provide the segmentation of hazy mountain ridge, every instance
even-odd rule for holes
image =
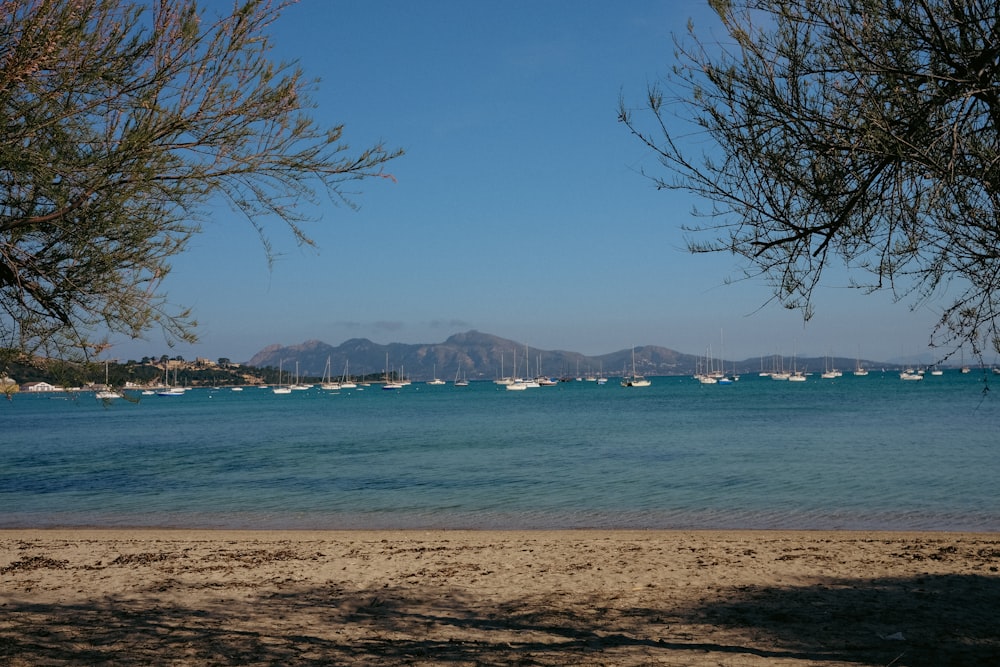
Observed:
[[[269,345],[253,356],[246,364],[258,368],[283,366],[286,371],[293,371],[297,362],[301,376],[322,377],[329,357],[332,376],[342,375],[347,364],[352,374],[385,373],[387,354],[389,368],[398,372],[401,367],[406,376],[415,380],[426,380],[435,376],[450,380],[458,373],[470,379],[493,379],[501,375],[571,377],[602,372],[606,375],[620,375],[624,368],[631,372],[632,350],[626,349],[595,356],[560,350],[544,350],[516,341],[473,330],[452,335],[442,343],[422,344],[393,343],[382,345],[363,338],[348,339],[336,347],[315,339],[291,346]],[[659,346],[646,345],[635,348],[636,371],[648,375],[689,375],[705,368],[704,356],[687,354]],[[799,370],[822,372],[828,365],[848,372],[855,368],[855,358],[799,358],[794,363]],[[726,372],[755,373],[761,370],[761,358],[715,361],[715,368],[722,367]],[[776,361],[788,371],[792,366],[791,358],[777,358],[772,355],[763,358],[764,370],[771,370]],[[892,364],[862,360],[863,365],[869,368],[880,368]],[[516,355],[517,370],[512,369]]]

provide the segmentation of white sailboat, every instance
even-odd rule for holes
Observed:
[[[856,358],[856,365],[854,370],[852,375],[860,377],[867,376],[869,372],[863,366],[861,362],[860,355],[860,344],[858,347],[858,352]]]
[[[404,386],[401,382],[397,382],[392,378],[390,377],[388,353],[386,353],[385,378],[385,382],[382,388],[384,390],[395,390],[400,389]]]
[[[433,369],[433,376],[431,380],[430,380],[425,384],[437,386],[445,385],[447,383],[443,380],[442,380],[436,376],[436,364],[434,364]]]
[[[632,371],[631,375],[623,375],[621,386],[626,387],[647,387],[651,385],[651,381],[636,373],[634,346],[632,349]]]
[[[501,353],[500,373],[497,379],[494,380],[494,384],[501,385],[509,385],[514,382],[514,378],[510,376],[504,376],[504,360],[503,353]],[[516,361],[516,349],[515,351],[515,363]],[[516,373],[516,368],[514,372]]]
[[[300,362],[296,361],[296,368],[295,383],[291,385],[291,389],[297,391],[302,391],[310,389],[311,385],[300,383],[299,378],[299,363]]]
[[[505,385],[506,391],[523,391],[527,389],[527,386],[522,379],[517,377],[516,347],[514,348],[513,355],[512,376],[509,378],[504,378],[504,380],[501,384]]]
[[[175,366],[174,379],[174,386],[169,385],[168,372],[168,364],[165,364],[164,371],[164,389],[157,391],[157,395],[163,397],[175,397],[184,395],[185,391],[182,387],[176,386],[177,379],[176,376],[176,368]]]
[[[278,386],[274,387],[271,391],[275,394],[291,394],[291,388],[282,384],[282,360],[279,360],[279,369]]]
[[[104,388],[95,392],[95,397],[100,400],[109,400],[121,398],[123,396],[118,392],[112,390],[109,384],[109,378],[108,363],[106,360],[105,365],[105,379]]]
[[[331,377],[331,358],[329,355],[328,357],[320,387],[325,390],[339,390],[342,386],[340,382],[334,382]]]
[[[510,382],[506,384],[506,390],[511,391],[523,391],[530,387],[538,387],[537,383],[533,381],[529,381],[523,378],[517,377],[516,348],[514,349],[514,363],[513,376]],[[526,362],[526,373],[525,377],[527,377],[528,373],[527,361]],[[527,344],[526,347],[525,358],[527,359]]]
[[[797,371],[797,357],[795,352],[793,348],[792,363],[792,371],[791,375],[787,378],[789,382],[806,382],[806,377],[803,371]]]
[[[824,358],[824,372],[819,376],[823,379],[835,379],[841,377],[842,373],[838,370],[830,366],[830,355],[826,355]]]
[[[345,363],[345,370],[340,382],[340,387],[343,389],[350,389],[357,388],[357,384],[351,380],[349,372],[349,359]]]
[[[789,380],[791,373],[785,371],[783,365],[783,357],[776,353],[773,358],[773,370],[770,374],[771,379],[781,381],[785,381]]]

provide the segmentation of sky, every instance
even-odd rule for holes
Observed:
[[[169,347],[158,330],[139,341],[117,341],[109,354],[122,360],[163,355],[246,361],[265,346],[319,340],[334,345],[358,336],[379,343],[436,343],[471,328],[541,348],[597,355],[643,345],[658,345],[686,353],[741,359],[776,353],[885,360],[923,353],[940,306],[893,302],[889,294],[866,295],[846,288],[846,273],[837,270],[817,292],[811,321],[772,302],[770,287],[760,279],[730,283],[743,266],[732,256],[688,254],[681,226],[694,221],[691,210],[706,203],[686,193],[657,190],[641,170],[664,176],[654,156],[616,120],[619,97],[639,107],[649,84],[661,81],[673,65],[673,35],[684,35],[690,18],[699,34],[722,33],[706,2],[693,0],[633,0],[617,3],[582,0],[435,2],[307,0],[287,8],[273,28],[276,60],[297,60],[308,76],[319,78],[313,116],[326,125],[344,124],[344,140],[358,151],[379,141],[407,152],[384,168],[395,177],[349,184],[357,210],[325,200],[305,229],[317,247],[300,247],[280,221],[267,224],[270,241],[280,256],[270,267],[257,234],[240,216],[221,206],[174,264],[163,286],[171,303],[194,308],[199,343]]]

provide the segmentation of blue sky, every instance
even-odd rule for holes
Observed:
[[[200,343],[168,348],[160,332],[114,345],[110,355],[124,359],[165,354],[244,361],[269,344],[291,345],[315,338],[334,345],[357,336],[378,342],[433,343],[474,328],[542,348],[601,354],[639,345],[659,345],[698,355],[711,348],[731,359],[773,354],[862,356],[881,360],[924,352],[937,313],[933,302],[914,311],[886,295],[864,295],[845,288],[842,271],[817,293],[815,318],[805,325],[800,314],[769,303],[770,290],[761,280],[725,284],[740,271],[734,257],[688,255],[680,227],[700,202],[683,193],[656,191],[639,169],[660,173],[655,158],[615,120],[619,94],[639,105],[649,83],[660,80],[674,61],[671,34],[683,34],[690,18],[702,32],[719,28],[705,1],[651,1],[435,2],[307,0],[286,10],[273,29],[278,59],[297,59],[308,75],[320,78],[314,115],[325,124],[345,124],[345,141],[359,150],[380,140],[407,153],[387,167],[397,182],[380,179],[353,184],[358,210],[325,202],[306,229],[318,248],[300,248],[278,220],[268,229],[279,258],[270,269],[255,231],[243,220],[223,206],[177,260],[164,286],[172,302],[195,308]]]

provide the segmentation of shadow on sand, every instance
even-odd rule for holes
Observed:
[[[941,666],[1000,664],[1000,577],[957,575],[896,579],[828,580],[801,587],[718,589],[697,605],[678,607],[667,598],[647,608],[617,607],[602,599],[560,595],[557,591],[538,599],[511,599],[499,605],[472,599],[466,591],[440,588],[421,596],[419,588],[350,591],[337,586],[257,592],[236,599],[232,590],[200,591],[191,606],[178,606],[159,595],[170,582],[157,584],[141,599],[102,599],[92,603],[61,606],[2,599],[0,630],[0,665],[69,664],[232,665],[409,664],[546,665],[667,663],[681,665],[756,664]]]

